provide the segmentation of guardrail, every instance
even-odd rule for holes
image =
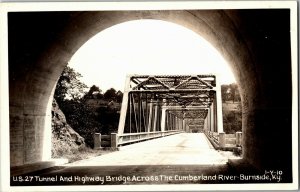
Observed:
[[[117,148],[119,146],[132,143],[143,141],[156,138],[172,135],[184,132],[184,131],[175,130],[172,130],[168,131],[149,132],[131,133],[125,133],[121,135],[115,134],[117,133],[113,133],[110,135],[102,135],[99,133],[95,133],[94,136],[94,149],[105,147]]]
[[[234,150],[242,147],[242,132],[237,132],[234,134],[216,133],[217,132],[206,131],[205,133],[207,137],[215,148],[221,150]]]
[[[215,132],[208,131],[204,133],[208,136],[206,137],[209,137],[211,140],[212,138],[212,140],[215,144],[219,145],[219,134]]]

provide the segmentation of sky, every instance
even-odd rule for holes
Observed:
[[[95,84],[104,92],[108,89],[113,88],[124,91],[125,79],[127,74],[162,75],[175,75],[218,74],[221,84],[227,84],[235,82],[234,77],[227,63],[211,44],[194,32],[186,28],[176,24],[164,21],[156,20],[136,20],[119,24],[106,29],[97,34],[84,44],[74,55],[69,62],[69,66],[73,68],[83,76],[80,80],[90,87]]]

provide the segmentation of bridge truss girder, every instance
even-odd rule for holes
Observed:
[[[167,76],[163,75],[154,76],[142,75],[127,76],[125,91],[124,92],[118,131],[118,134],[131,133],[150,132],[163,131],[177,129],[183,130],[186,126],[192,125],[192,122],[199,121],[198,125],[213,130],[207,126],[216,126],[212,129],[223,132],[221,123],[208,123],[208,118],[212,118],[216,121],[217,113],[217,109],[223,109],[215,104],[221,104],[220,92],[215,75],[198,75],[194,76],[186,75]],[[222,113],[218,112],[218,116],[222,118]]]

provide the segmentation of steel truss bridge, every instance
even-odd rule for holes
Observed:
[[[219,133],[223,132],[221,93],[221,87],[217,80],[215,75],[157,75],[153,76],[147,75],[131,75],[127,77],[121,110],[118,130],[117,134],[112,135],[112,147],[148,139],[165,136],[182,132],[212,132]]]

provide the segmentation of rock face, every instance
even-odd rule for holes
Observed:
[[[80,148],[84,148],[85,147],[85,143],[84,138],[80,136],[77,132],[72,129],[67,122],[65,116],[58,106],[57,102],[53,99],[52,108],[52,158],[55,158],[62,157],[65,155],[72,153],[76,153]]]

